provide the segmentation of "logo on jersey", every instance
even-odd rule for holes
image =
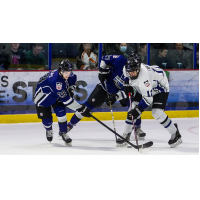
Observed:
[[[110,60],[111,55],[106,55],[104,58],[106,60]],[[102,59],[103,60],[103,56]]]
[[[113,55],[113,58],[118,58],[120,56],[118,55]]]
[[[63,91],[57,93],[61,99],[62,98],[63,98],[67,96],[67,94],[65,90],[61,90]]]
[[[113,80],[114,83],[117,88],[120,89],[123,87],[124,83],[124,81],[118,76],[116,76]]]
[[[149,87],[150,84],[148,80],[144,82],[144,83],[146,87]]]
[[[62,83],[58,82],[56,82],[56,88],[57,90],[61,90],[62,88]]]

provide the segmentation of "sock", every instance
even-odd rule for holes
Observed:
[[[43,125],[46,130],[52,130],[52,125],[53,121],[52,120],[52,115],[51,117],[43,119],[42,120]]]
[[[127,134],[132,132],[133,125],[132,120],[131,118],[127,116],[125,123],[125,125],[123,133]]]
[[[152,114],[155,119],[165,128],[166,128],[168,132],[172,135],[176,133],[177,129],[174,125],[169,117],[165,114],[164,110],[160,109],[152,109]]]
[[[60,132],[63,132],[61,133],[66,132],[67,132],[67,121],[62,123],[60,122],[58,122]]]
[[[95,107],[87,102],[83,103],[91,110],[95,108]]]
[[[136,120],[135,124],[135,128],[141,128],[141,116],[140,118]]]

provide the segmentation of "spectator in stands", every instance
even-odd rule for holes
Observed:
[[[45,68],[46,63],[44,54],[42,53],[43,47],[43,45],[41,44],[34,44],[33,48],[34,49],[25,53],[27,65],[27,68],[31,70],[44,70]]]
[[[4,58],[2,53],[3,45],[4,44],[0,43],[0,71],[2,69],[1,66],[3,67],[4,62]]]
[[[159,49],[158,50],[157,55],[155,55],[155,59],[156,65],[163,69],[169,69],[171,68],[170,64],[171,66],[169,58],[167,56],[168,51],[167,46],[163,45],[160,45]]]
[[[19,48],[20,44],[18,43],[11,43],[12,60],[10,67],[11,68],[15,68],[19,70],[22,70],[24,66],[25,69],[25,67],[26,60],[24,52],[20,49]]]
[[[127,58],[131,57],[126,53],[127,51],[127,43],[120,43],[119,47],[120,55],[122,55],[126,58]]]
[[[184,48],[183,43],[175,43],[175,49],[173,50],[169,53],[169,57],[171,64],[172,68],[177,69],[192,69],[192,65],[189,57],[185,51],[182,49]]]
[[[84,50],[81,56],[81,60],[83,65],[82,64],[81,69],[87,70],[91,70],[98,69],[97,64],[97,55],[96,55],[91,51],[92,47],[92,44],[90,43],[84,43],[83,46],[83,50]]]
[[[196,69],[199,69],[199,42],[197,45],[196,59]],[[193,61],[193,53],[191,56],[191,60]],[[192,61],[192,63],[193,63],[193,62]]]
[[[142,63],[147,63],[147,44],[145,43],[140,43],[139,50],[138,54],[139,54],[142,60]]]
[[[0,43],[0,60],[2,67],[2,69],[7,70],[9,69],[12,59],[12,55],[11,50],[10,43]]]

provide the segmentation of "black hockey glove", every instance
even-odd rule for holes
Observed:
[[[111,70],[107,69],[100,68],[98,77],[99,77],[100,82],[103,84],[104,84],[104,81],[108,79],[108,76],[110,71]]]
[[[72,99],[74,96],[74,90],[73,89],[69,89],[69,94]]]
[[[112,106],[117,100],[118,96],[117,94],[111,94],[110,96],[106,98],[106,103],[109,107],[110,106],[110,102]]]
[[[87,108],[83,103],[82,106],[82,107],[76,110],[83,116],[86,117],[91,117],[90,110],[91,109]]]
[[[133,116],[134,118],[134,120],[139,119],[141,115],[144,110],[139,106],[135,106],[135,108],[129,111],[128,114],[129,117]]]
[[[131,96],[134,94],[134,90],[132,86],[129,85],[129,81],[125,81],[124,87],[124,91],[128,98],[128,96],[130,92]]]

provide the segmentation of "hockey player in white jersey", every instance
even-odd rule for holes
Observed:
[[[132,54],[130,58],[128,59],[126,64],[123,69],[124,76],[126,77],[125,82],[124,89],[125,93],[124,95],[128,96],[128,92],[133,94],[134,90],[140,93],[142,97],[138,105],[133,102],[132,109],[128,111],[128,116],[133,116],[135,120],[139,118],[144,110],[149,106],[152,105],[152,116],[170,133],[171,137],[168,143],[171,147],[175,147],[182,143],[181,136],[179,132],[177,123],[173,124],[170,118],[164,112],[166,105],[169,93],[169,83],[165,73],[162,69],[157,66],[149,66],[145,64],[141,63],[140,57],[136,54]],[[117,100],[121,100],[123,95],[122,96],[119,91]],[[123,138],[130,138],[130,134],[123,134]],[[121,144],[125,142],[119,138],[117,142]]]

